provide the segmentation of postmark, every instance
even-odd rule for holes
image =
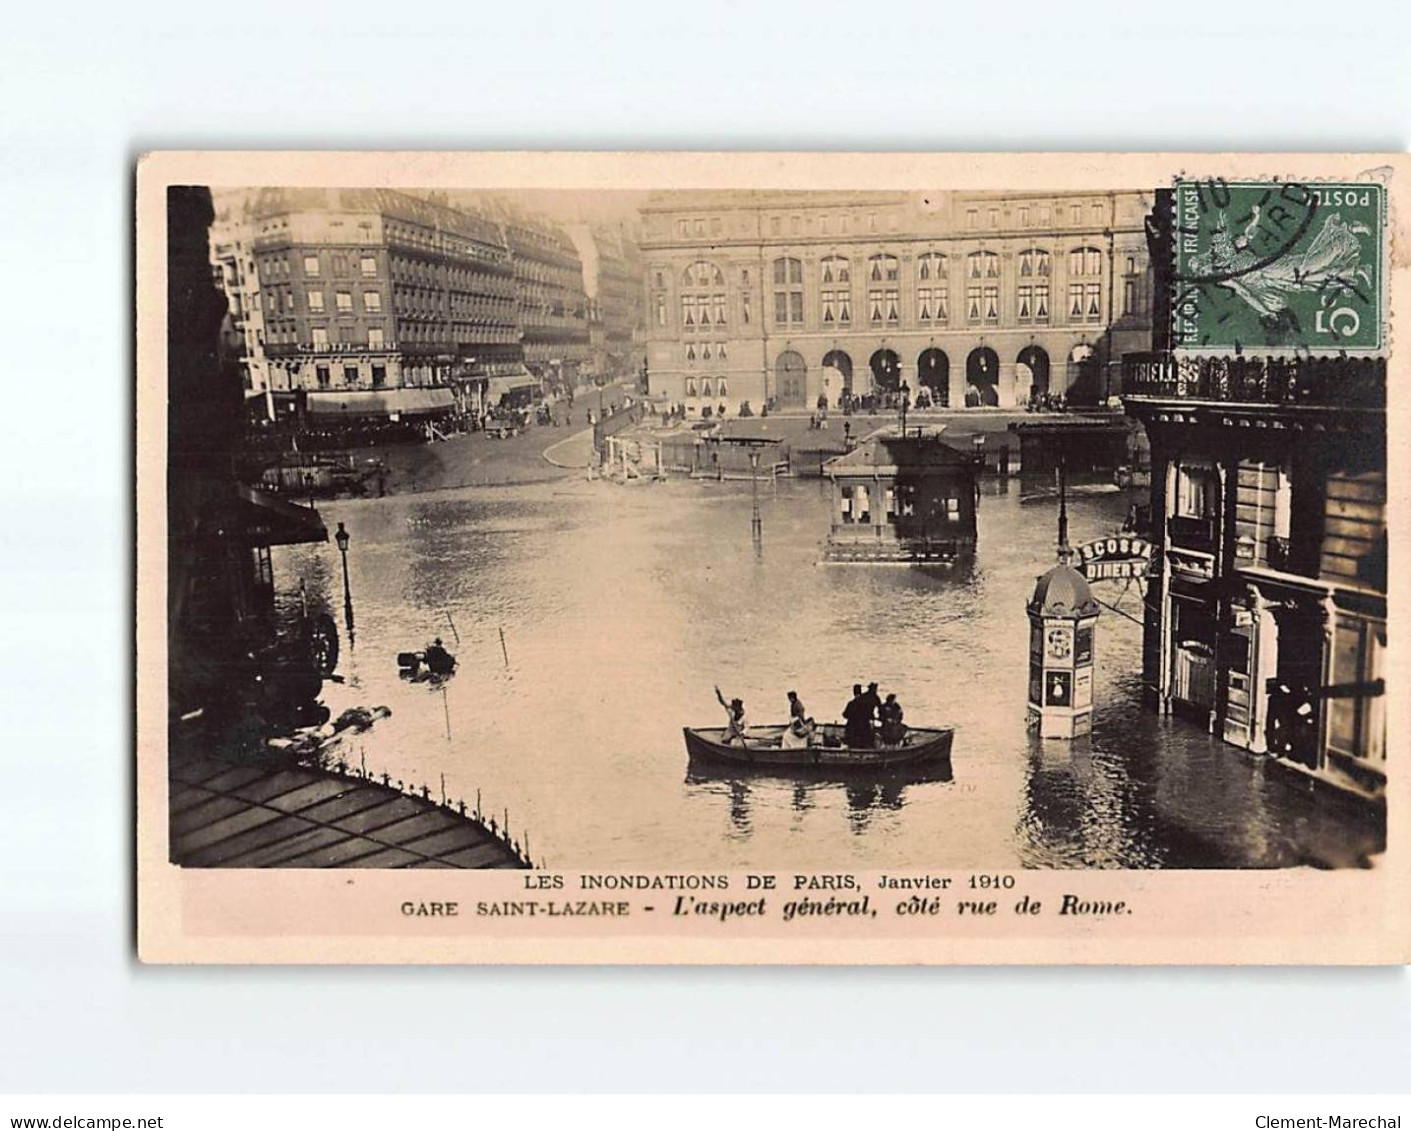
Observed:
[[[1175,182],[1174,263],[1171,281],[1172,346],[1175,350],[1204,353],[1281,351],[1319,353],[1370,353],[1385,348],[1385,189],[1379,182],[1228,181],[1217,179]]]

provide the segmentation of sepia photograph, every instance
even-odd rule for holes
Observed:
[[[781,873],[866,919],[896,891],[918,900],[954,884],[1018,895],[1016,871],[1378,871],[1387,850],[1388,168],[1345,178],[1174,176],[1139,187],[1014,176],[1011,187],[959,188],[603,188],[165,184],[165,718],[163,827],[167,865],[187,870],[524,870],[588,895],[665,890],[671,915],[771,916],[729,877]],[[1121,901],[1051,892],[1062,916],[1130,914]],[[480,916],[575,913],[529,899],[479,905]]]

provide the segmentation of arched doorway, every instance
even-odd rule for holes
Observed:
[[[999,402],[997,386],[998,376],[998,357],[994,350],[988,347],[978,347],[968,355],[966,367],[966,378],[967,382],[966,399],[967,406],[997,406]]]
[[[789,350],[779,355],[775,367],[777,404],[781,408],[802,408],[806,406],[807,398],[807,387],[806,382],[807,368],[803,357],[795,351]]]
[[[841,349],[833,349],[822,357],[823,377],[823,393],[827,396],[829,407],[837,406],[839,397],[845,394],[851,394],[853,385],[853,364],[849,354]]]
[[[942,350],[935,348],[928,348],[918,356],[917,367],[917,375],[918,385],[927,392],[932,405],[936,407],[949,406],[949,363],[947,355]]]
[[[1046,351],[1037,345],[1031,345],[1020,351],[1016,360],[1016,391],[1018,395],[1030,398],[1046,396],[1049,392],[1050,370],[1050,362]]]
[[[1073,347],[1068,359],[1067,387],[1065,395],[1068,403],[1076,405],[1096,405],[1099,397],[1098,388],[1098,359],[1094,347],[1084,343]]]
[[[871,356],[870,363],[874,391],[889,393],[898,391],[900,384],[900,360],[897,354],[889,349],[879,349]]]

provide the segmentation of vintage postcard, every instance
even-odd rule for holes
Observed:
[[[1407,571],[1390,568],[1405,514],[1406,337],[1411,162],[1404,155],[155,153],[137,165],[137,800],[139,954],[150,962],[784,963],[1404,963],[1411,959],[1411,862],[1404,631]]]

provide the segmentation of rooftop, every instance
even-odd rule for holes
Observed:
[[[828,461],[824,468],[830,475],[869,474],[895,474],[943,469],[973,468],[974,455],[945,443],[938,435],[909,436],[903,437],[893,433],[882,432],[869,437],[848,453]]]

